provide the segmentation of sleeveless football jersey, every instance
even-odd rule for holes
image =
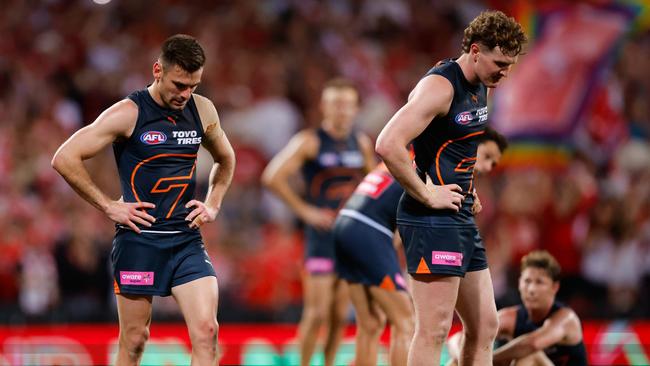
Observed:
[[[113,147],[118,169],[124,202],[149,202],[155,204],[155,208],[146,211],[157,219],[151,227],[140,227],[144,232],[174,232],[181,231],[190,232],[199,230],[189,228],[188,223],[185,218],[190,211],[184,205],[193,198],[195,191],[197,154],[203,135],[203,129],[193,95],[182,110],[175,110],[162,107],[155,102],[147,89],[134,92],[127,97],[138,105],[138,118],[132,134],[128,139],[115,142]]]
[[[314,206],[338,209],[344,200],[349,197],[362,177],[365,165],[364,157],[359,148],[356,134],[352,133],[345,139],[339,140],[333,138],[319,127],[317,134],[320,141],[319,151],[316,158],[304,164],[302,171],[306,184],[306,200]]]
[[[447,115],[434,118],[420,135],[414,139],[413,144],[418,175],[424,182],[427,174],[436,185],[457,184],[461,187],[465,196],[461,210],[457,213],[451,210],[436,210],[430,209],[406,193],[402,197],[399,207],[398,222],[402,224],[420,226],[469,226],[474,224],[471,208],[473,204],[473,170],[476,159],[478,145],[487,123],[487,88],[482,84],[473,85],[466,80],[459,64],[452,60],[445,60],[430,70],[426,75],[439,75],[450,81],[454,91],[453,99]]]
[[[548,358],[552,361],[554,365],[561,366],[587,366],[587,360],[586,349],[583,341],[573,345],[554,345],[544,350]],[[517,310],[517,314],[513,338],[515,338],[534,331],[543,325],[544,321],[557,311],[565,306],[557,301],[553,303],[551,310],[546,317],[538,323],[533,323],[529,317],[528,312],[524,306],[520,305]]]

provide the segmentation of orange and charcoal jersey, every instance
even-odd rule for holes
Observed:
[[[305,163],[302,169],[302,173],[306,183],[306,199],[309,203],[319,207],[338,210],[342,204],[352,193],[365,174],[365,159],[359,148],[358,137],[356,133],[351,133],[347,138],[339,140],[332,137],[320,127],[316,132],[320,143],[318,154],[316,158]]]
[[[159,232],[163,233],[184,232],[194,232],[198,234],[198,230],[190,228],[185,220],[191,209],[185,207],[186,203],[193,199],[195,193],[197,153],[203,137],[203,129],[193,96],[182,110],[175,110],[162,107],[155,102],[147,89],[134,92],[127,97],[138,105],[138,118],[132,134],[128,139],[115,142],[113,147],[118,169],[124,202],[149,202],[155,204],[155,208],[146,211],[157,219],[150,228],[139,225],[143,232]],[[125,228],[119,224],[117,228]]]
[[[432,75],[440,75],[450,82],[454,90],[453,99],[448,113],[444,116],[434,118],[420,135],[413,141],[416,169],[420,178],[425,181],[427,174],[435,185],[456,184],[460,186],[465,197],[461,210],[457,213],[450,210],[438,210],[430,209],[406,193],[402,196],[398,211],[398,224],[435,227],[436,226],[474,226],[474,221],[471,209],[473,202],[473,173],[480,137],[484,132],[488,118],[487,103],[487,88],[481,83],[475,85],[467,82],[459,65],[453,60],[444,60],[429,71],[425,77]]]

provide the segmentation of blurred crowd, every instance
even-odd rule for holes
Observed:
[[[198,92],[214,100],[224,128],[237,152],[237,170],[217,221],[201,229],[220,281],[220,321],[298,321],[301,304],[302,235],[300,225],[284,206],[261,187],[259,177],[264,166],[298,129],[319,124],[320,87],[331,77],[343,75],[358,84],[363,99],[357,127],[375,137],[418,80],[439,59],[459,55],[463,28],[483,8],[497,6],[499,2],[437,0],[338,0],[126,1],[114,0],[102,6],[89,0],[9,0],[0,13],[0,106],[0,230],[0,323],[17,323],[33,321],[101,321],[115,318],[109,261],[114,227],[108,218],[77,196],[49,165],[55,149],[76,130],[94,120],[100,111],[151,81],[151,65],[158,55],[160,43],[172,33],[194,34],[206,49],[207,63]],[[519,258],[532,249],[545,248],[559,259],[564,275],[559,297],[585,318],[650,317],[650,305],[650,35],[646,30],[626,37],[609,76],[624,117],[625,135],[601,149],[604,139],[593,133],[575,144],[565,165],[551,169],[534,165],[501,168],[495,175],[480,177],[477,184],[484,209],[478,219],[487,250],[499,305],[510,305],[518,300],[516,286]],[[112,151],[108,150],[86,163],[95,182],[113,198],[121,195]],[[169,298],[155,299],[154,316],[161,319],[179,319],[178,309]],[[199,160],[200,195],[204,194],[211,161],[204,153]]]

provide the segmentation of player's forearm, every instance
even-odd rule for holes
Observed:
[[[494,351],[493,357],[494,363],[500,362],[502,363],[528,356],[538,350],[534,343],[532,338],[528,335],[523,335],[516,338]]]
[[[265,186],[273,193],[278,197],[291,209],[293,213],[302,218],[302,213],[304,208],[309,204],[304,200],[297,194],[294,191],[289,185],[286,179],[279,177],[275,177],[265,182]]]
[[[51,163],[53,167],[79,195],[88,202],[101,211],[105,212],[111,200],[111,199],[104,194],[91,179],[81,160],[69,157],[57,152]]]
[[[232,158],[222,159],[219,163],[215,163],[211,169],[209,181],[209,187],[205,203],[208,206],[215,209],[220,209],[223,199],[231,183],[234,172],[235,164],[234,155]]]
[[[429,206],[430,194],[427,189],[425,184],[418,176],[413,167],[407,149],[402,147],[392,148],[380,145],[378,141],[377,152],[382,158],[391,173],[394,177],[406,191],[409,195],[426,205]]]

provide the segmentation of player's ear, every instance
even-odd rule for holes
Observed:
[[[557,294],[558,290],[559,292],[560,285],[560,281],[554,281],[552,287],[554,294]]]
[[[470,45],[470,49],[469,51],[471,59],[476,63],[478,60],[478,56],[480,52],[480,48],[479,44],[475,43],[473,43]]]
[[[157,80],[157,81],[161,79],[163,71],[163,67],[162,63],[158,60],[153,64],[152,72],[155,80]]]

